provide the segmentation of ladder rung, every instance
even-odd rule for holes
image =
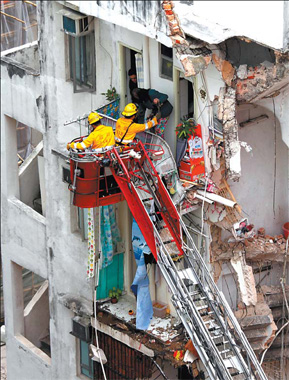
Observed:
[[[225,336],[221,335],[223,334],[220,335],[212,336],[212,339],[217,339]],[[228,341],[227,341],[223,343],[228,343]]]
[[[229,374],[233,377],[243,374],[239,372],[236,372]]]
[[[173,240],[166,240],[168,241],[164,241],[163,244],[167,244],[172,243],[175,241]]]
[[[207,297],[200,297],[196,299],[193,299],[194,302],[196,302],[207,299]]]
[[[225,342],[220,342],[216,343],[216,346],[219,346],[224,345],[230,342],[228,341],[223,341]]]
[[[199,311],[200,310],[205,309],[209,306],[208,305],[204,305],[202,306],[198,306],[195,308]]]
[[[219,327],[216,327],[215,326],[208,329],[209,332],[220,330],[222,329],[218,326]]]
[[[193,291],[195,292],[190,292],[191,297],[192,296],[198,295],[202,294],[198,291]],[[204,298],[206,298],[205,296]]]
[[[223,353],[231,352],[231,349],[224,349],[226,350],[220,351],[220,354],[225,354]]]
[[[208,311],[204,313],[200,313],[201,316],[210,315],[214,313],[213,311]]]
[[[141,199],[142,202],[145,202],[150,201],[154,198],[144,198],[146,199]]]

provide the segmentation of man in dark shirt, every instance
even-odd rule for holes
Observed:
[[[133,97],[132,92],[134,88],[138,88],[136,72],[135,69],[131,68],[128,72],[128,75],[130,79],[129,82],[129,88],[132,100],[132,103],[135,103],[136,99]]]

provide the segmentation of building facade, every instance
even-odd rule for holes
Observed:
[[[69,170],[66,143],[88,133],[86,115],[110,102],[105,94],[114,87],[119,95],[118,112],[131,100],[128,84],[128,70],[133,67],[137,70],[139,87],[155,89],[166,94],[174,108],[163,136],[175,157],[177,149],[176,128],[182,118],[192,116],[201,126],[206,176],[218,189],[218,194],[238,204],[239,208],[230,209],[219,203],[189,202],[183,214],[187,224],[194,228],[193,237],[216,281],[236,315],[269,378],[288,379],[288,326],[273,340],[289,317],[284,299],[288,298],[288,249],[282,228],[288,220],[289,73],[288,42],[288,2],[244,3],[185,1],[37,1],[38,40],[11,47],[1,52],[2,96],[1,118],[2,166],[2,265],[4,294],[8,379],[70,379],[103,378],[101,366],[89,357],[89,342],[96,344],[94,326],[107,359],[105,370],[108,378],[155,378],[159,375],[168,378],[203,378],[207,372],[195,355],[191,358],[181,356],[187,352],[194,353],[185,344],[188,340],[177,317],[166,282],[159,275],[155,264],[149,264],[150,297],[166,305],[167,315],[144,332],[135,328],[135,300],[131,287],[137,269],[131,243],[132,216],[125,201],[117,204],[114,211],[121,238],[115,251],[113,267],[101,276],[104,295],[97,298],[107,300],[109,287],[116,286],[122,290],[118,308],[100,301],[95,312],[93,302],[95,287],[94,279],[87,279],[87,213],[72,205],[72,194],[68,191]],[[26,301],[23,277],[27,271],[33,274],[36,292]],[[239,220],[254,227],[254,235],[238,236]],[[96,242],[99,238],[101,219],[99,210],[94,210]]]

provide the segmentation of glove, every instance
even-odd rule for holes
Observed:
[[[67,150],[71,149],[70,148],[70,143],[67,143]]]

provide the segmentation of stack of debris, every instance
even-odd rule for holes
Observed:
[[[279,331],[289,317],[288,312],[285,305],[285,297],[288,301],[289,297],[289,286],[284,287],[285,294],[280,286],[269,286],[263,285],[261,288],[261,292],[263,293],[265,301],[270,308],[273,316],[274,321]],[[266,353],[265,360],[275,360],[280,358],[280,349],[282,345],[282,340],[283,339],[285,357],[289,357],[289,340],[288,327],[284,329],[284,334],[283,338],[280,333],[272,343],[270,350]]]
[[[236,316],[249,342],[254,350],[256,354],[261,354],[269,345],[274,338],[277,327],[273,319],[272,312],[269,307],[266,303],[262,294],[260,292],[257,296],[257,301],[256,305],[252,305],[247,307],[241,303],[238,305],[239,309],[235,312],[235,316]]]
[[[216,226],[211,226],[212,243],[211,244],[211,258],[212,262],[223,261],[223,262],[231,260],[235,252],[243,252],[246,256],[246,260],[255,262],[258,261],[266,261],[283,262],[284,260],[286,244],[286,240],[282,234],[273,236],[265,234],[264,228],[260,228],[257,233],[247,239],[240,241],[236,241],[235,239],[229,238],[223,241],[221,239],[221,229]]]

